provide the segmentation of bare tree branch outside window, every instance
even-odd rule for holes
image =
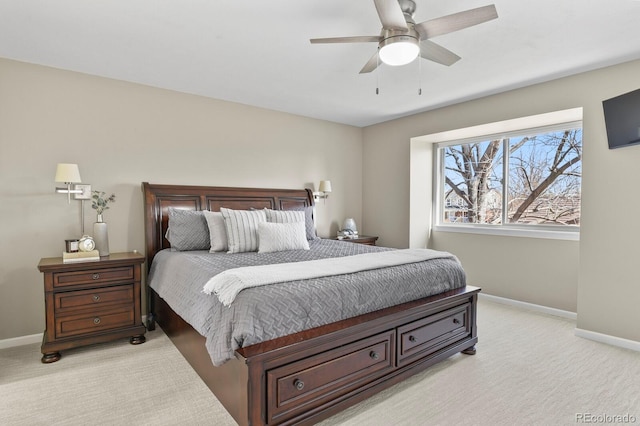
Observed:
[[[560,131],[455,145],[444,147],[444,209],[442,218],[444,223],[469,223],[490,224],[513,223],[518,224],[579,225],[580,217],[582,129],[568,129]],[[506,160],[507,179],[503,179]],[[502,200],[506,197],[506,205]]]

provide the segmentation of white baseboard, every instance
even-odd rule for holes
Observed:
[[[611,345],[640,352],[640,342],[631,340],[609,335],[583,329],[575,328],[575,335],[583,338]]]
[[[557,316],[575,321],[577,320],[577,314],[573,312],[558,309],[530,303],[486,294],[481,292],[478,297],[491,301],[521,308],[533,311]]]
[[[483,293],[479,293],[479,297],[487,300],[533,311],[557,316],[576,321],[578,317],[576,313],[543,306],[501,297],[490,295]],[[574,333],[578,337],[579,337],[615,346],[640,352],[640,342],[600,333],[582,329],[576,327]]]
[[[31,335],[23,336],[1,340],[0,341],[0,349],[2,349],[19,346],[36,343],[40,343],[42,341],[43,335],[42,333],[38,334]]]

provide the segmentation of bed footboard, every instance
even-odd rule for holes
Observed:
[[[151,290],[157,321],[183,355],[237,422],[241,425],[313,424],[363,400],[458,352],[474,354],[477,340],[476,313],[478,288],[468,286],[463,288],[319,327],[237,350],[237,358],[215,368],[205,348],[205,339],[176,314],[155,292]]]

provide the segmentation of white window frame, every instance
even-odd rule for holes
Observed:
[[[434,163],[432,227],[432,231],[511,236],[568,240],[579,240],[580,234],[580,226],[544,225],[530,225],[503,223],[499,225],[479,224],[448,224],[442,223],[441,213],[444,204],[443,193],[444,171],[442,165],[444,161],[444,150],[438,149],[445,146],[485,141],[495,139],[500,139],[527,134],[538,134],[571,128],[582,128],[582,107],[566,110],[526,117],[455,130],[427,136],[426,139],[434,143]],[[505,186],[508,174],[505,170]],[[508,167],[508,162],[504,161],[504,167]],[[506,213],[503,205],[503,218]]]

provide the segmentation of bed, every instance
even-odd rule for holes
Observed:
[[[314,424],[456,353],[474,354],[477,341],[476,312],[478,288],[464,285],[419,298],[405,301],[378,309],[364,306],[363,313],[317,324],[274,337],[264,330],[255,342],[246,337],[232,350],[232,354],[214,365],[210,339],[202,334],[201,326],[187,322],[188,315],[175,313],[183,308],[169,303],[147,281],[148,308],[147,327],[153,331],[156,321],[239,425]],[[170,244],[166,237],[170,209],[219,211],[224,208],[239,210],[265,209],[280,210],[298,210],[313,207],[314,199],[311,190],[264,189],[151,184],[146,182],[141,185],[144,193],[145,246],[148,272],[159,267],[160,259],[177,255],[167,254]],[[345,246],[360,253],[377,250],[358,244],[321,240],[308,243],[313,247],[329,250],[330,243]],[[338,278],[319,278],[330,288]],[[196,259],[207,259],[205,254],[195,253]],[[366,283],[368,270],[360,273]],[[249,289],[240,294],[266,290]],[[266,329],[262,324],[255,329]]]

